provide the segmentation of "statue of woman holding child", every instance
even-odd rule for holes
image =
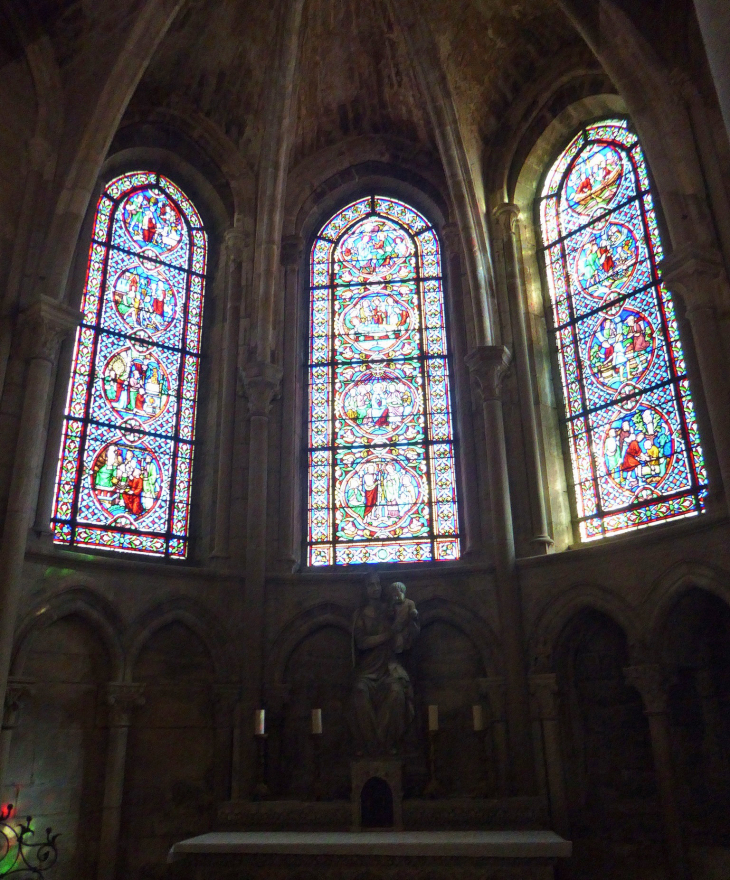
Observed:
[[[355,680],[352,695],[352,725],[357,753],[361,755],[380,756],[396,753],[399,741],[414,716],[413,689],[408,675],[398,656],[410,648],[420,631],[415,602],[406,598],[406,588],[402,582],[394,582],[387,587],[384,596],[378,574],[371,574],[365,583],[366,602],[355,614],[353,621],[353,657],[355,668]]]

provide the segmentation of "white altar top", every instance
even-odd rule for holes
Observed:
[[[573,845],[550,830],[522,830],[518,831],[432,831],[291,832],[212,832],[188,839],[173,845],[168,855],[168,863],[186,855],[253,854],[337,855],[501,858],[565,858],[571,855]]]

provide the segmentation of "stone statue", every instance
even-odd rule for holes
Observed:
[[[353,621],[353,657],[355,668],[355,679],[352,696],[352,726],[358,755],[378,756],[396,754],[399,741],[414,716],[413,691],[409,676],[399,661],[399,654],[410,648],[420,631],[415,603],[406,598],[406,587],[399,581],[387,587],[385,601],[378,574],[372,574],[366,579],[366,602],[355,614]]]

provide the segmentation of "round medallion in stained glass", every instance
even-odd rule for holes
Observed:
[[[365,370],[356,375],[338,396],[336,409],[345,422],[342,440],[346,442],[368,441],[372,442],[392,440],[397,437],[402,440],[412,440],[416,438],[414,415],[420,409],[418,391],[412,384],[395,371],[383,369],[379,371]]]
[[[358,224],[350,234],[346,234],[335,251],[336,269],[335,281],[339,284],[356,283],[366,284],[391,281],[413,277],[413,246],[410,239],[401,228],[381,218],[374,218]]]
[[[620,151],[608,144],[598,144],[590,146],[580,153],[568,176],[565,191],[568,204],[575,213],[590,216],[599,211],[607,209],[619,190],[623,173],[623,157]]]
[[[133,523],[142,518],[154,508],[160,498],[163,482],[159,460],[145,443],[129,443],[118,437],[102,447],[94,459],[91,470],[91,486],[94,499],[110,517],[127,516]]]
[[[357,538],[359,529],[363,529],[366,537],[377,536],[382,532],[388,537],[412,536],[424,530],[421,518],[413,516],[423,497],[422,480],[416,472],[397,457],[389,454],[375,454],[358,462],[339,487],[340,505],[345,511],[341,532],[344,538]]]
[[[167,254],[176,249],[181,243],[184,230],[182,218],[173,203],[161,192],[155,189],[145,189],[132,193],[122,204],[122,216],[126,234],[137,247],[149,247],[159,254]]]
[[[177,310],[177,301],[175,293],[161,270],[136,267],[120,272],[115,281],[113,291],[113,301],[117,314],[128,327],[134,330],[141,329],[153,335],[166,330],[175,319]]]
[[[595,329],[589,341],[589,363],[592,375],[602,386],[618,390],[628,383],[640,383],[652,364],[656,349],[655,344],[656,334],[649,319],[637,309],[619,305],[604,310],[595,322]]]
[[[575,259],[574,277],[577,278],[583,291],[593,297],[601,299],[618,294],[628,287],[636,270],[638,261],[639,247],[635,233],[628,225],[615,221],[605,222],[601,228],[591,227]]]
[[[414,317],[406,302],[397,297],[392,289],[376,287],[344,308],[339,316],[337,329],[341,338],[366,357],[383,356],[393,351],[404,339],[415,324]]]
[[[656,492],[671,470],[674,453],[673,431],[667,418],[657,409],[652,407],[640,407],[616,419],[605,430],[602,444],[603,450],[603,459],[607,474],[613,484],[633,497],[643,497],[647,490]]]
[[[160,360],[152,352],[140,350],[133,346],[120,348],[108,359],[103,370],[104,397],[111,408],[121,417],[127,418],[132,415],[141,420],[153,420],[160,416],[167,406],[170,398],[170,379]]]

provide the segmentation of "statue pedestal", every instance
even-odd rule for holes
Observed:
[[[401,759],[359,759],[351,762],[351,776],[352,830],[356,831],[366,828],[388,828],[399,831],[403,829],[402,790],[403,763]]]

